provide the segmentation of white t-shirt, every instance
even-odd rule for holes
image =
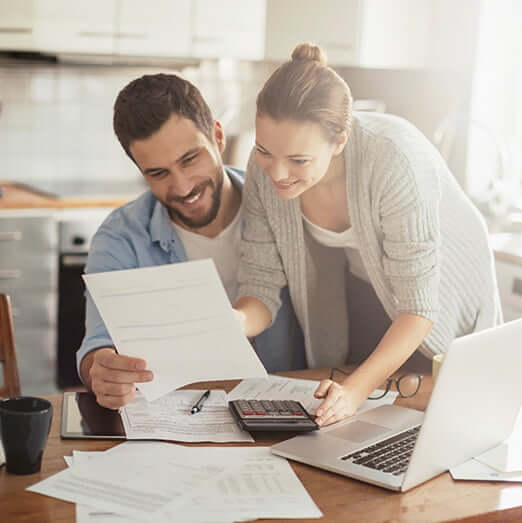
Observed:
[[[369,283],[369,278],[360,255],[359,242],[353,227],[351,227],[340,233],[323,228],[315,224],[309,220],[303,215],[304,225],[309,234],[320,244],[329,247],[340,248],[344,248],[347,259],[349,263],[349,270],[355,276]]]
[[[214,260],[216,267],[231,304],[235,302],[237,294],[238,288],[237,276],[239,263],[239,248],[241,237],[241,209],[239,209],[233,221],[219,234],[215,238],[210,238],[187,230],[171,221],[172,226],[182,242],[184,246],[188,261],[210,258]]]

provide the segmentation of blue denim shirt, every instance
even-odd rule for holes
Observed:
[[[153,266],[187,261],[184,246],[171,225],[167,209],[148,191],[135,200],[113,211],[101,225],[92,240],[85,272],[94,273]],[[288,289],[284,288],[281,292],[282,305],[272,326],[257,337],[255,341],[256,351],[268,372],[273,372],[306,367],[303,336],[290,302]],[[80,348],[77,352],[77,367],[79,372],[81,362],[87,353],[97,348],[114,345],[93,301],[86,291],[86,333]],[[226,166],[226,172],[236,187],[243,187],[243,172]]]

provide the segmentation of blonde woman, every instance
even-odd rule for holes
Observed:
[[[350,362],[359,365],[341,384],[323,379],[315,396],[325,399],[316,411],[318,424],[327,425],[352,415],[371,392],[411,357],[427,364],[434,354],[444,352],[453,338],[502,322],[492,256],[483,219],[457,183],[437,151],[413,125],[395,116],[369,113],[353,114],[350,90],[344,80],[328,67],[320,47],[302,43],[293,51],[292,59],[278,68],[267,81],[257,97],[256,148],[247,168],[245,192],[245,217],[239,274],[240,288],[235,308],[246,336],[255,336],[270,325],[279,307],[279,289],[288,284],[292,301],[305,338],[308,367],[332,367]]]

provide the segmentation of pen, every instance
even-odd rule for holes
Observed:
[[[205,391],[203,394],[191,409],[191,414],[195,414],[201,411],[204,403],[209,396],[210,394],[210,390]]]

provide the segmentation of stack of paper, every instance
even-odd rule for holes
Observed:
[[[147,522],[228,522],[262,518],[317,518],[323,516],[285,459],[272,455],[268,447],[185,447],[161,442],[128,442],[101,453],[80,453],[75,451],[72,458],[66,457],[69,468],[29,488],[30,491],[77,503],[77,523],[86,523],[96,518],[96,522],[127,520]]]
[[[254,441],[248,432],[242,431],[235,421],[229,409],[226,393],[222,390],[212,390],[201,411],[193,416],[190,412],[191,408],[201,396],[203,391],[199,390],[182,390],[172,392],[152,402],[148,402],[142,394],[138,393],[132,402],[120,410],[121,416],[127,439],[149,439],[194,442],[250,442]]]

